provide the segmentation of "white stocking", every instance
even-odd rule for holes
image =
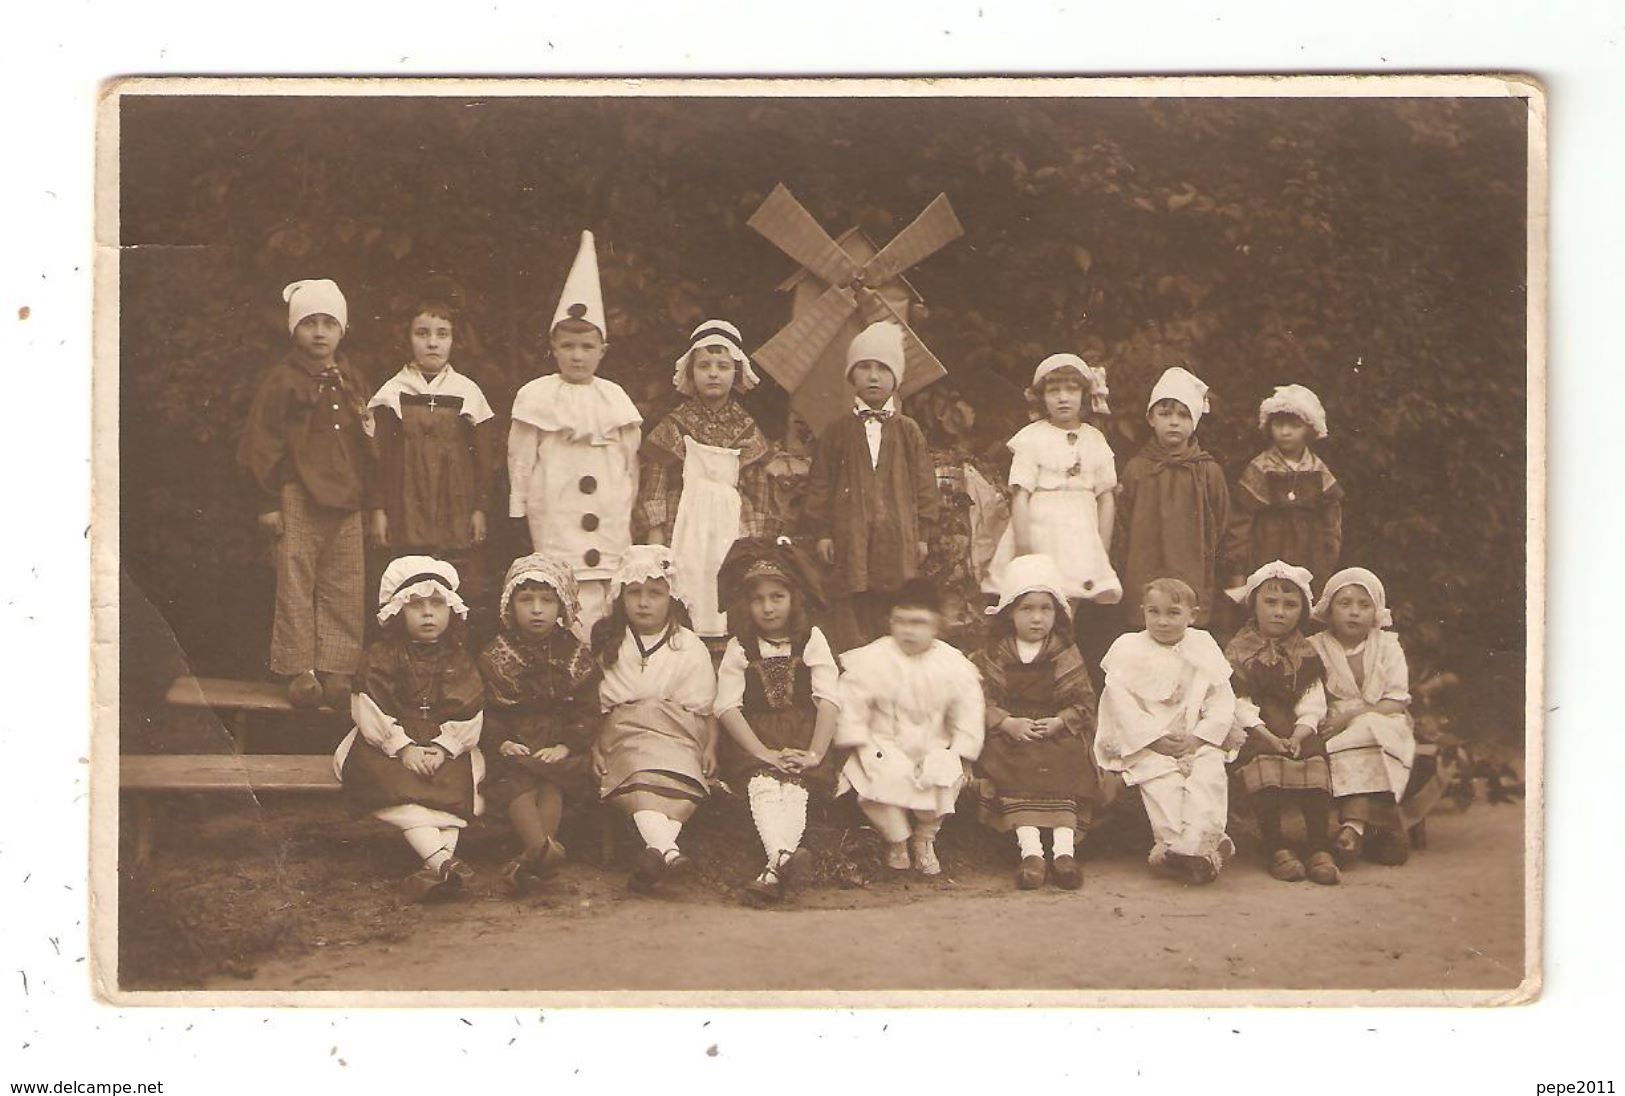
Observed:
[[[765,774],[757,774],[750,779],[747,785],[747,793],[754,822],[770,865],[775,863],[779,853],[784,850],[784,835],[782,825],[782,783]]]
[[[1052,830],[1052,852],[1055,857],[1075,856],[1075,830],[1067,827],[1057,827]]]
[[[638,810],[632,816],[634,823],[646,845],[659,851],[668,856],[676,851],[676,838],[681,829],[681,825],[661,812],[650,810]]]
[[[808,793],[806,788],[798,784],[786,783],[781,785],[781,799],[780,804],[783,847],[786,851],[793,851],[800,846],[805,833],[808,802]]]
[[[1019,854],[1022,858],[1033,857],[1042,857],[1043,852],[1039,827],[1031,826],[1018,826],[1015,830],[1015,834],[1018,845]]]

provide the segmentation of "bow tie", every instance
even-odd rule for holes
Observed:
[[[857,409],[857,415],[861,421],[866,422],[875,421],[883,423],[890,419],[894,413],[891,409],[876,410],[869,408]]]
[[[342,386],[343,378],[338,366],[334,365],[315,373],[315,378],[320,386],[324,387],[333,386]]]

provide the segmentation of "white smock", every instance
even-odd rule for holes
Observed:
[[[1110,562],[1098,518],[1098,496],[1114,491],[1118,484],[1112,452],[1099,431],[1086,423],[1069,432],[1047,421],[1037,421],[1022,429],[1007,444],[1013,455],[1009,485],[1029,492],[1029,543],[1026,553],[1049,555],[1060,569],[1067,598],[1114,605],[1122,596],[1122,586]],[[999,593],[1004,569],[1017,554],[1013,519],[998,543],[982,590]]]
[[[671,536],[672,553],[693,580],[684,584],[694,633],[704,637],[719,637],[728,634],[726,613],[718,606],[717,575],[726,554],[739,534],[742,501],[737,487],[741,453],[736,449],[707,445],[685,435],[683,485]]]

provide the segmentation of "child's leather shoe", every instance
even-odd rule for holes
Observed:
[[[323,688],[314,671],[305,671],[289,680],[287,687],[288,700],[296,709],[313,709],[321,706],[323,699]]]
[[[1016,885],[1018,889],[1031,890],[1040,888],[1046,880],[1046,868],[1043,856],[1030,855],[1022,858],[1016,876]]]
[[[1050,871],[1050,879],[1058,888],[1066,890],[1076,890],[1082,887],[1083,877],[1081,867],[1075,857],[1070,855],[1062,855],[1054,858]]]

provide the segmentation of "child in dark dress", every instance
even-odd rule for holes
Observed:
[[[733,543],[718,573],[718,604],[725,605],[736,632],[726,646],[718,673],[715,712],[725,732],[719,761],[722,774],[732,788],[746,795],[767,859],[764,870],[746,886],[746,900],[764,906],[781,901],[787,889],[805,877],[811,856],[802,846],[810,794],[831,795],[838,770],[831,746],[838,714],[838,666],[822,631],[808,622],[808,612],[822,608],[822,598],[812,569],[787,539],[741,538]]]
[[[390,563],[380,583],[378,619],[384,636],[364,650],[350,703],[355,727],[336,749],[334,768],[351,802],[398,829],[424,863],[402,883],[405,895],[413,901],[459,890],[474,874],[455,854],[460,832],[483,809],[477,789],[485,767],[478,746],[483,727],[483,689],[479,673],[462,644],[462,622],[468,611],[458,592],[458,574],[450,564],[424,556],[405,556]]]
[[[487,587],[482,551],[488,534],[487,508],[501,462],[494,413],[477,382],[451,365],[453,343],[461,344],[463,292],[453,280],[435,276],[422,285],[405,323],[413,358],[381,386],[368,404],[374,419],[378,471],[368,497],[370,541],[393,554],[430,554],[457,566],[467,599],[476,603],[475,616],[488,612],[482,595]]]
[[[1081,886],[1082,876],[1075,855],[1076,841],[1089,824],[1099,782],[1092,754],[1097,701],[1082,658],[1071,638],[1070,609],[1061,572],[1047,554],[1014,557],[1003,571],[999,604],[987,610],[996,617],[988,646],[971,659],[981,673],[988,733],[975,769],[985,780],[978,807],[981,820],[997,831],[1015,833],[1021,857],[1016,882],[1020,890],[1041,887],[1046,873],[1040,830],[1051,829],[1053,865],[1050,876],[1057,887],[1071,890]]]
[[[1328,576],[1336,570],[1341,552],[1343,489],[1323,460],[1310,448],[1311,442],[1328,436],[1325,408],[1312,390],[1300,385],[1281,386],[1259,406],[1259,425],[1271,444],[1248,463],[1230,495],[1232,506],[1226,551],[1231,588],[1242,586],[1246,575],[1274,560],[1307,568],[1312,575]]]
[[[1276,560],[1253,572],[1235,598],[1247,608],[1247,621],[1226,648],[1236,697],[1234,727],[1246,736],[1232,769],[1258,818],[1271,876],[1290,883],[1307,879],[1322,885],[1337,885],[1341,876],[1332,854],[1329,826],[1332,787],[1325,745],[1318,729],[1327,712],[1323,662],[1301,631],[1311,603],[1311,572]],[[1306,833],[1307,866],[1285,837],[1282,817],[1294,809],[1301,813]]]
[[[1174,577],[1190,586],[1196,596],[1192,626],[1207,627],[1212,609],[1230,500],[1222,467],[1194,438],[1208,405],[1208,385],[1180,366],[1166,369],[1149,395],[1147,415],[1153,438],[1123,468],[1114,531],[1113,558],[1124,589],[1125,618],[1133,628],[1143,624],[1143,590],[1150,581]]]
[[[522,845],[522,852],[504,867],[501,877],[515,893],[523,893],[555,871],[565,858],[565,849],[556,837],[566,799],[592,795],[589,752],[597,725],[600,670],[588,646],[571,633],[580,613],[577,584],[568,564],[536,553],[515,560],[507,571],[499,605],[499,634],[482,652],[478,664],[486,689],[486,741],[495,744],[489,779],[482,789],[489,809],[505,811]]]

